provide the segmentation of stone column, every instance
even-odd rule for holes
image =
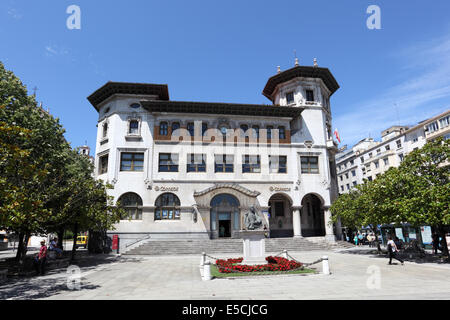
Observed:
[[[325,237],[327,241],[335,242],[336,241],[336,237],[333,230],[333,224],[331,220],[331,213],[329,208],[331,208],[329,206],[325,206],[323,207],[324,211],[324,215],[325,229],[326,233]]]
[[[300,211],[302,207],[303,206],[296,206],[291,208],[293,217],[293,225],[294,237],[300,238],[302,237],[301,224],[301,220]]]

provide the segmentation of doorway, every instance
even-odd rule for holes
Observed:
[[[231,213],[219,213],[219,238],[227,238],[231,237]]]

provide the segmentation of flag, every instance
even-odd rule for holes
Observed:
[[[336,128],[334,132],[334,134],[336,137],[336,138],[339,142],[340,143],[341,142],[339,134],[337,128]]]

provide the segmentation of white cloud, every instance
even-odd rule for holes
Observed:
[[[9,8],[7,12],[12,18],[16,19],[20,19],[22,18],[22,14],[18,12],[15,8]]]
[[[352,108],[350,112],[337,116],[333,121],[335,126],[339,128],[341,138],[345,140],[342,143],[353,144],[370,134],[371,137],[378,139],[382,130],[394,124],[411,125],[449,109],[450,102],[441,100],[450,97],[450,35],[443,38],[416,44],[392,55],[403,62],[401,76],[405,79],[380,95],[362,102]]]
[[[45,48],[45,52],[46,56],[66,55],[70,52],[67,49],[59,47],[60,46],[54,45],[47,45]]]

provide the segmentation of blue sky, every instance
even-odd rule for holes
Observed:
[[[30,88],[38,87],[37,97],[51,113],[60,118],[67,131],[66,136],[74,148],[86,142],[95,149],[97,113],[85,98],[109,80],[168,84],[171,100],[223,102],[270,103],[261,93],[268,78],[276,73],[276,65],[283,70],[293,67],[295,49],[301,65],[312,65],[314,57],[318,59],[319,66],[328,67],[334,75],[341,87],[332,97],[333,126],[338,128],[343,144],[351,145],[369,135],[379,140],[380,131],[394,124],[412,124],[449,109],[450,83],[450,1],[400,0],[280,1],[162,1],[50,0],[34,1],[2,0],[0,4],[0,60]],[[370,30],[366,27],[367,7],[374,4],[381,8],[381,30]],[[81,30],[68,30],[66,8],[73,3],[81,8]]]

